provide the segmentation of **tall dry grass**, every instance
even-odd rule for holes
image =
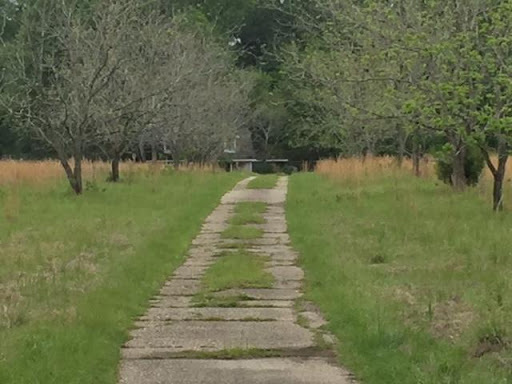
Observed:
[[[318,162],[316,168],[316,172],[331,177],[342,180],[362,181],[369,178],[388,176],[397,176],[406,173],[413,174],[413,165],[411,159],[404,159],[400,167],[395,157],[385,156],[383,157],[351,158],[329,159]],[[434,163],[431,158],[426,158],[421,162],[420,169],[422,177],[431,177],[435,174]]]
[[[364,160],[360,158],[349,158],[324,160],[317,163],[316,172],[336,180],[340,180],[346,183],[363,187],[366,183],[370,183],[383,178],[395,178],[402,177],[407,174],[413,174],[413,168],[411,159],[405,159],[399,168],[396,158],[390,157],[371,157]],[[490,203],[492,201],[493,179],[491,172],[485,167],[478,184],[475,189],[479,196]],[[512,161],[507,162],[506,176],[504,190],[505,206],[512,207]],[[435,160],[431,158],[425,158],[421,164],[421,177],[429,179],[436,180]],[[494,156],[492,159],[496,165],[498,160]]]
[[[61,165],[58,161],[51,160],[39,161],[24,161],[6,160],[0,162],[0,186],[15,186],[22,185],[37,186],[50,184],[60,182],[65,179],[65,174]],[[120,164],[120,171],[122,176],[127,174],[131,175],[138,172],[153,173],[157,173],[163,170],[166,166],[164,162],[148,163],[124,162]],[[83,164],[83,174],[84,180],[98,180],[105,179],[110,171],[110,163],[106,162],[99,162],[85,161]],[[218,165],[206,164],[183,164],[176,168],[180,171],[191,171],[214,172],[219,170]]]
[[[23,161],[8,160],[4,161],[0,161],[0,185],[19,185],[23,184],[34,185],[40,185],[62,180],[65,176],[63,169],[59,162],[50,160],[44,161]],[[108,172],[108,164],[102,163],[84,162],[84,177],[88,179],[93,178],[98,174]]]

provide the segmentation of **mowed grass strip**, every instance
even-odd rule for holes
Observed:
[[[176,267],[181,264],[191,241],[198,232],[204,219],[218,204],[221,196],[240,179],[240,174],[173,173],[156,175],[136,175],[128,182],[116,184],[99,183],[91,186],[83,196],[73,197],[65,183],[52,189],[24,188],[0,193],[0,301],[2,309],[0,322],[0,383],[31,383],[52,384],[69,383],[91,383],[116,384],[120,350],[136,317],[144,313],[150,299]],[[18,202],[14,208],[6,203],[14,201],[13,194]]]
[[[253,224],[263,224],[266,222],[263,216],[262,216],[258,214],[252,214],[248,213],[250,214],[236,214],[230,219],[229,223],[236,226],[242,225]]]
[[[467,384],[512,382],[512,374],[508,362],[512,360],[512,286],[511,282],[512,215],[508,213],[497,215],[491,212],[489,205],[472,190],[457,194],[448,187],[431,180],[416,179],[408,174],[370,177],[353,183],[349,180],[333,181],[315,174],[300,174],[291,177],[287,206],[287,215],[292,242],[301,255],[301,261],[306,273],[306,296],[318,304],[330,322],[328,328],[340,338],[339,350],[343,362],[364,384],[426,383],[462,383]]]
[[[254,179],[250,181],[247,187],[249,189],[271,189],[275,188],[276,185],[278,180],[278,175],[274,174],[269,174],[267,175],[260,175],[258,176]]]
[[[234,210],[235,214],[239,214],[243,215],[254,214],[254,215],[258,214],[262,214],[266,212],[267,208],[267,204],[263,202],[241,202],[237,204],[236,205]]]
[[[251,240],[261,238],[264,232],[261,228],[259,228],[243,225],[230,225],[227,229],[222,232],[221,236],[225,239],[247,240]]]
[[[217,262],[208,269],[203,279],[204,292],[215,292],[230,289],[255,288],[271,288],[274,280],[272,274],[264,270],[266,259],[264,256],[240,249],[232,252],[227,251],[222,254]]]
[[[235,214],[230,220],[230,224],[235,225],[260,224],[264,224],[265,220],[262,214],[266,211],[267,207],[266,203],[254,202],[245,202],[235,205]]]

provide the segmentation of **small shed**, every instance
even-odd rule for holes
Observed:
[[[253,164],[257,162],[259,160],[253,159],[232,159],[229,165],[229,170],[232,171],[236,170],[252,172],[253,170]]]
[[[257,168],[262,168],[258,165],[274,165],[282,168],[284,166],[289,162],[288,159],[269,159],[264,161],[255,159],[232,159],[229,164],[229,170],[231,171],[238,170],[250,172],[254,172],[254,171],[258,172]]]

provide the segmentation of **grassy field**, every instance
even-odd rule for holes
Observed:
[[[299,174],[291,177],[287,209],[288,221],[293,244],[301,254],[301,262],[306,271],[306,295],[318,304],[328,317],[330,330],[341,339],[339,350],[342,362],[365,384],[436,383],[512,383],[512,321],[512,235],[512,217],[510,213],[494,214],[488,201],[479,192],[489,186],[482,186],[461,194],[456,194],[433,179],[418,179],[405,172],[393,172],[386,167],[352,173],[348,171],[331,172],[324,166],[323,174]]]
[[[62,180],[36,187],[17,182],[0,188],[0,379],[0,383],[115,384],[120,347],[126,339],[134,318],[144,312],[151,296],[156,293],[163,282],[182,261],[189,244],[200,228],[202,221],[217,204],[222,194],[233,186],[242,176],[237,174],[181,172],[139,172],[117,185],[89,181],[85,195],[77,198],[70,193],[67,184]]]

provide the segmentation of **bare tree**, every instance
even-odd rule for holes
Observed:
[[[233,70],[231,58],[227,51],[212,40],[203,38],[178,29],[174,35],[175,55],[168,58],[168,62],[161,75],[161,83],[166,84],[167,89],[159,105],[161,112],[154,123],[153,132],[161,135],[161,142],[170,152],[176,164],[183,160],[206,162],[214,161],[222,154],[227,142],[232,142],[238,132],[248,119],[248,95],[252,82],[245,72]]]
[[[23,127],[53,148],[65,171],[70,184],[76,194],[82,194],[82,164],[87,148],[93,144],[97,138],[97,124],[105,119],[104,110],[94,107],[97,101],[115,79],[118,72],[123,68],[125,57],[114,54],[114,48],[123,43],[126,30],[136,13],[136,7],[130,1],[100,1],[89,17],[85,17],[75,1],[63,1],[38,10],[39,35],[34,46],[34,40],[30,35],[20,42],[20,56],[22,63],[19,75],[24,85],[18,99],[20,104],[14,112],[21,122]]]
[[[157,102],[161,103],[161,99],[169,85],[162,80],[162,68],[167,64],[166,60],[169,54],[166,50],[172,48],[166,43],[169,29],[173,26],[168,24],[157,14],[141,12],[124,30],[123,41],[114,48],[115,56],[124,58],[122,69],[117,72],[102,94],[96,100],[95,107],[103,118],[97,123],[98,137],[97,145],[101,150],[111,161],[111,180],[115,182],[119,180],[119,166],[122,156],[135,145],[143,134],[150,126],[152,121],[160,112]]]

